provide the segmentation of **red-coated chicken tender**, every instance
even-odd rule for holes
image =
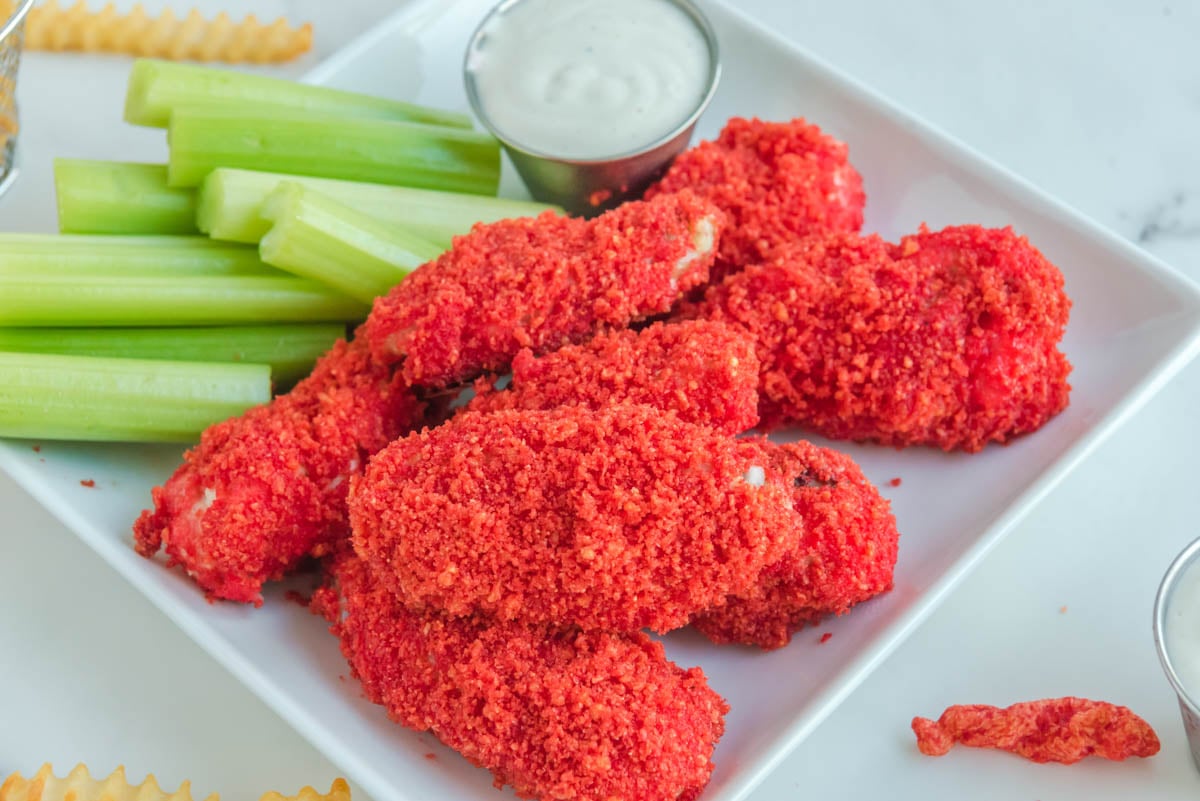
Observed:
[[[706,141],[678,156],[664,177],[647,191],[646,197],[688,189],[711,201],[727,214],[727,226],[721,238],[718,259],[712,270],[714,281],[768,258],[775,248],[805,235],[838,232],[856,233],[862,228],[865,199],[860,175],[848,161],[846,145],[800,118],[789,122],[766,122],[756,119],[731,118],[715,141]]]
[[[1053,762],[1072,764],[1090,755],[1120,762],[1131,756],[1151,757],[1160,751],[1160,742],[1152,727],[1126,707],[1074,697],[1018,703],[1005,708],[984,705],[961,705],[948,707],[937,721],[916,717],[911,721],[919,749],[924,755],[943,756],[955,744],[1008,751],[1038,763]]]
[[[751,268],[710,289],[702,305],[688,314],[742,324],[756,337],[761,365],[760,412],[764,426],[795,422],[832,438],[875,441],[900,447],[918,444],[973,451],[1039,428],[1068,405],[1070,364],[1058,348],[1070,311],[1061,273],[1026,240],[1010,230],[963,226],[903,238],[897,246],[876,238],[841,235],[808,238],[778,252],[771,262]]]
[[[368,457],[421,420],[422,406],[399,376],[372,361],[365,346],[357,342],[339,342],[291,392],[240,416],[210,427],[171,478],[152,492],[154,509],[144,511],[134,526],[137,550],[148,558],[164,547],[171,563],[181,565],[211,597],[258,604],[262,583],[282,577],[308,555],[322,555],[333,541],[348,535],[346,500],[350,477],[360,472]]]
[[[712,751],[723,732],[727,703],[708,686],[701,668],[682,669],[666,659],[661,645],[644,635],[535,628],[513,623],[484,626],[468,620],[411,612],[360,561],[351,557],[337,571],[344,615],[334,628],[350,665],[370,700],[385,707],[394,721],[419,731],[429,731],[477,765],[490,769],[498,787],[510,783],[520,797],[538,799],[671,801],[696,799],[710,779]]]
[[[479,614],[499,620],[578,625],[585,629],[666,631],[685,625],[693,614],[722,603],[727,596],[751,592],[763,567],[779,560],[805,523],[793,509],[794,476],[777,471],[766,440],[739,440],[642,404],[615,404],[595,411],[582,407],[461,414],[442,427],[408,435],[378,454],[351,489],[353,545],[405,602],[416,608],[435,608],[457,616]]]
[[[596,409],[616,402],[635,402],[674,412],[683,420],[708,425],[735,436],[758,423],[758,364],[753,341],[740,327],[707,321],[686,321],[676,324],[656,323],[640,331],[622,330],[601,334],[581,345],[569,345],[539,358],[526,348],[513,360],[510,386],[503,390],[493,390],[490,384],[478,383],[476,396],[467,407],[474,411],[496,411],[506,409],[549,409],[570,404],[582,404]]]
[[[384,363],[403,362],[404,374],[414,386],[444,387],[490,372],[502,372],[523,347],[539,353],[582,340],[605,328],[623,328],[636,321],[669,311],[683,293],[706,282],[724,217],[715,207],[689,193],[681,193],[646,202],[629,203],[591,220],[561,217],[549,212],[535,218],[513,219],[478,225],[467,235],[456,238],[451,250],[415,271],[385,296],[377,299],[365,327],[375,358]]]
[[[794,632],[829,615],[845,614],[853,605],[892,589],[899,535],[889,504],[848,456],[802,441],[778,447],[769,453],[775,472],[795,476],[793,498],[796,514],[805,524],[786,555],[763,571],[755,591],[696,617],[692,624],[714,642],[753,644],[768,650],[785,646]]]

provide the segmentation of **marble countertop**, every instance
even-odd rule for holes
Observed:
[[[1187,751],[1173,695],[1157,663],[1149,622],[1155,588],[1170,559],[1200,532],[1194,498],[1200,426],[1200,364],[1192,364],[1053,492],[950,594],[941,607],[750,796],[757,801],[806,795],[822,798],[1167,799],[1196,795],[1200,781]],[[824,2],[741,0],[739,8],[1200,282],[1200,95],[1200,4],[1182,2],[1021,0],[999,5],[930,0]],[[0,775],[52,761],[64,769],[81,760],[104,772],[123,762],[134,778],[153,771],[166,786],[189,777],[200,794],[220,789],[226,799],[255,798],[264,790],[326,785],[339,772],[7,478],[0,475],[0,711]],[[999,703],[1070,694],[1128,704],[1157,727],[1163,752],[1152,760],[1115,764],[1093,760],[1071,767],[1034,764],[992,752],[960,750],[941,760],[918,755],[908,725],[912,715],[934,716],[952,703]],[[48,154],[149,159],[149,141],[116,125],[126,61],[110,59],[84,69],[69,56],[33,55],[23,65],[21,92],[26,158],[21,180],[49,180]],[[316,23],[316,52],[280,73],[298,75],[396,7],[385,0],[238,0],[208,0],[200,8],[256,11],[262,18],[284,13]],[[0,228],[45,228],[45,209],[12,207],[0,205]]]

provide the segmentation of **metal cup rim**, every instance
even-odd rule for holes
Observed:
[[[1159,659],[1167,678],[1179,698],[1193,713],[1200,715],[1200,705],[1183,686],[1170,656],[1165,633],[1168,599],[1180,577],[1200,555],[1200,537],[1185,547],[1172,561],[1161,581],[1155,599],[1153,614],[1153,632]]]
[[[0,28],[0,41],[5,40],[20,23],[33,5],[34,0],[21,0],[19,2],[9,17]]]
[[[508,148],[528,156],[567,165],[593,166],[620,162],[647,154],[663,146],[693,128],[710,103],[718,87],[722,71],[718,39],[710,21],[692,0],[666,0],[687,13],[705,38],[710,61],[706,92],[690,115],[670,131],[644,146],[635,149],[597,158],[570,158],[539,150],[514,141],[495,126],[484,109],[472,74],[468,67],[471,55],[476,48],[488,23],[495,17],[524,0],[501,0],[478,24],[471,36],[464,54],[462,71],[466,94],[472,110],[487,130]]]

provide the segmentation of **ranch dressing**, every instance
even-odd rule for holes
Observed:
[[[576,160],[602,159],[639,150],[674,131],[701,105],[708,88],[710,57],[705,36],[687,12],[668,0],[522,0],[488,19],[477,46],[469,53],[466,67],[474,81],[479,101],[495,132],[515,146],[541,154]]]

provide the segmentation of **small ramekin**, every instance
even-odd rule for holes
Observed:
[[[671,131],[635,150],[597,159],[565,158],[535,149],[509,138],[494,126],[486,112],[469,66],[490,21],[523,0],[503,0],[482,20],[470,39],[464,59],[463,74],[467,97],[478,119],[501,143],[535,199],[561,206],[572,214],[592,215],[613,207],[627,199],[638,195],[664,171],[674,157],[687,147],[697,122],[707,107],[719,84],[721,69],[717,36],[707,18],[690,0],[668,0],[689,16],[701,32],[707,44],[710,63],[706,89],[700,102],[690,115]]]
[[[1200,565],[1194,564],[1200,556],[1200,538],[1185,548],[1174,560],[1166,572],[1157,592],[1153,614],[1153,632],[1159,658],[1168,680],[1176,693],[1189,746],[1196,767],[1200,770],[1200,705],[1197,700],[1182,683],[1173,660],[1166,634],[1167,617],[1179,580],[1190,569],[1200,569]],[[1191,693],[1200,692],[1199,688],[1191,688]]]

